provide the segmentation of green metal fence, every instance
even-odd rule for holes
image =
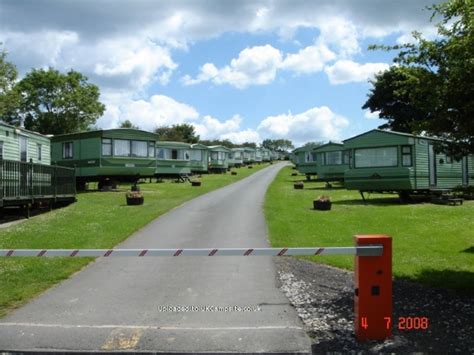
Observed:
[[[75,170],[71,168],[47,165],[0,159],[0,199],[5,200],[18,200],[48,198],[52,198],[66,196],[74,196],[76,192],[75,187]]]

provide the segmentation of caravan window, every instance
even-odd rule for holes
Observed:
[[[73,157],[73,142],[66,142],[62,144],[63,152],[63,159],[72,159]],[[25,160],[26,162],[26,159]]]
[[[194,150],[192,151],[191,152],[191,160],[196,161],[201,161],[202,159],[202,150]]]
[[[114,141],[114,156],[123,157],[129,157],[130,155],[130,141],[128,140],[121,140],[117,139],[115,140]]]
[[[227,155],[227,153],[225,152],[218,152],[218,159],[221,160],[225,160]]]
[[[157,157],[158,159],[167,160],[171,158],[170,150],[165,148],[158,148],[157,151]]]
[[[212,160],[216,160],[220,159],[218,157],[218,155],[219,157],[218,152],[211,152],[211,158]]]
[[[188,160],[190,160],[190,152],[187,150],[183,150],[185,151],[181,151],[183,152],[182,157],[181,159]]]
[[[355,168],[380,167],[394,167],[398,165],[397,147],[382,147],[378,148],[356,149],[355,152]]]
[[[106,138],[102,139],[102,156],[111,156],[112,154],[112,140],[110,139],[104,139]]]
[[[148,157],[155,157],[155,143],[151,141],[149,142],[148,143]]]
[[[411,146],[402,146],[402,166],[407,167],[412,166],[412,150]]]
[[[134,157],[147,157],[148,155],[148,151],[147,147],[148,145],[146,141],[131,141],[131,156]]]
[[[42,160],[42,146],[41,144],[37,144],[37,160],[40,161]]]
[[[326,152],[325,155],[325,165],[341,165],[342,163],[342,151],[335,151],[333,152]]]

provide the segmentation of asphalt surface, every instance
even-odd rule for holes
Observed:
[[[210,352],[311,352],[311,343],[294,309],[278,288],[275,266],[271,257],[216,257],[119,258],[100,258],[83,270],[40,296],[0,321],[0,350],[114,351],[119,350],[137,351]],[[123,248],[207,248],[230,247],[268,247],[267,232],[262,207],[266,189],[284,164],[280,163],[264,169],[238,182],[192,200],[162,216],[132,236],[118,247]]]

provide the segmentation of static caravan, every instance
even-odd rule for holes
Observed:
[[[159,178],[169,177],[173,178],[186,179],[191,173],[191,145],[187,143],[166,141],[158,141],[156,144],[156,171],[155,175]]]
[[[69,203],[75,201],[75,182],[74,169],[55,166],[51,166],[50,151],[51,145],[49,137],[18,127],[0,121],[0,208],[7,206],[26,206],[40,202],[60,202]]]
[[[207,146],[200,144],[191,144],[190,149],[191,147],[190,154],[190,162],[191,172],[200,174],[208,172],[209,150]]]
[[[270,162],[272,159],[271,155],[271,151],[270,150],[266,148],[262,148],[262,161],[265,162]]]
[[[244,148],[232,148],[230,164],[231,166],[240,167],[243,165],[244,152]]]
[[[255,162],[260,164],[261,163],[263,162],[263,152],[262,148],[256,148],[255,151]]]
[[[447,154],[436,152],[435,145],[440,140],[433,138],[413,135],[404,133],[375,129],[344,141],[344,147],[349,150],[350,163],[349,169],[345,171],[345,185],[347,189],[371,192],[397,192],[403,197],[411,193],[426,193],[434,189],[450,189],[459,185],[471,183],[474,178],[474,169],[472,169],[472,156],[466,157],[461,161],[457,161]]]
[[[256,159],[256,151],[254,148],[246,147],[244,148],[244,152],[243,163],[246,164],[251,164],[255,163]]]
[[[77,187],[83,189],[87,182],[98,181],[100,190],[106,184],[114,184],[120,181],[128,181],[133,182],[143,177],[153,177],[156,169],[155,146],[158,137],[153,133],[136,129],[119,128],[115,129],[98,130],[67,134],[53,136],[51,156],[53,162],[59,165],[70,167],[75,167]]]
[[[340,143],[329,142],[329,143],[314,148],[312,152],[316,153],[317,175],[317,179],[320,181],[324,181],[328,183],[334,181],[344,181],[344,173],[349,167],[349,151],[344,151],[344,144]]]
[[[293,152],[296,168],[300,173],[305,174],[308,181],[312,176],[317,174],[317,154],[313,150],[315,146],[308,145],[295,149]]]
[[[224,146],[219,145],[215,146],[209,146],[210,155],[209,166],[209,171],[221,173],[225,173],[229,167],[229,157],[232,150]]]

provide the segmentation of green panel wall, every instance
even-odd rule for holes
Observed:
[[[23,129],[0,123],[0,139],[3,143],[3,158],[9,160],[20,161],[20,148],[19,137],[22,136],[27,139],[27,162],[31,160],[35,163],[39,163],[47,165],[51,165],[50,152],[50,142],[49,138]],[[42,154],[42,158],[40,162],[38,159],[38,148],[37,144],[41,144]]]

